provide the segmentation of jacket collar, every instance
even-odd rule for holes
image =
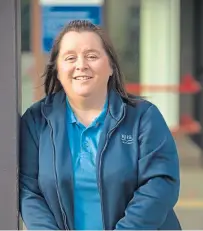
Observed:
[[[59,118],[57,119],[61,118],[66,115],[66,95],[64,91],[62,90],[50,96],[47,96],[41,109],[42,110],[42,114],[48,119]],[[119,121],[122,116],[124,108],[126,105],[121,98],[118,93],[113,90],[112,90],[109,92],[109,96],[108,109],[111,116],[114,120]]]
[[[116,120],[117,121],[119,121],[121,118],[123,114],[123,112],[126,106],[126,102],[125,104],[122,99],[118,93],[113,90],[112,89],[109,93],[109,112],[112,118]]]
[[[64,112],[64,116],[65,115],[66,101],[66,96],[64,91],[62,90],[58,92],[53,94],[46,97],[44,102],[41,107],[42,114],[46,117],[44,118],[50,119],[54,116],[58,114],[59,112],[62,116]]]

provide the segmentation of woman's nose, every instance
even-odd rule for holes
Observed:
[[[79,70],[83,70],[88,69],[88,65],[86,60],[83,58],[78,58],[77,62],[76,63],[76,69]]]

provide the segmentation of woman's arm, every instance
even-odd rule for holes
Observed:
[[[171,134],[159,110],[152,104],[141,118],[139,134],[139,150],[140,154],[139,159],[138,176],[139,188],[134,192],[134,196],[127,206],[124,217],[120,219],[116,226],[116,229],[147,229],[156,230],[163,224],[169,211],[171,211],[178,200],[180,183],[179,178],[179,165],[178,156],[175,143]]]
[[[55,230],[59,229],[56,223],[55,219],[46,202],[39,188],[38,183],[38,167],[39,163],[38,152],[38,140],[36,132],[36,125],[29,110],[23,115],[21,120],[20,143],[20,209],[21,215],[27,229],[30,230]]]

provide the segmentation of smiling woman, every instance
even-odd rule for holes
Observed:
[[[70,101],[76,102],[76,99],[80,100],[83,96],[85,100],[89,95],[93,99],[97,98],[97,105],[103,105],[107,94],[107,84],[109,79],[113,73],[111,65],[109,60],[107,54],[104,49],[100,37],[96,33],[83,31],[84,32],[71,31],[65,34],[62,39],[60,45],[60,49],[57,61],[58,74],[58,78],[62,85]]]
[[[173,209],[178,199],[180,182],[179,177],[179,162],[175,143],[163,117],[155,105],[138,97],[127,94],[124,85],[124,79],[113,47],[104,31],[88,21],[78,20],[69,23],[62,31],[56,39],[51,52],[44,76],[46,97],[33,105],[25,112],[21,120],[20,169],[20,209],[22,217],[28,229],[73,230],[103,230],[124,229],[128,230],[149,229],[153,230],[162,229],[172,230],[181,228]]]

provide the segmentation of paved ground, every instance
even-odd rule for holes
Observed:
[[[180,159],[181,173],[181,186],[180,197],[175,209],[182,225],[182,229],[193,229],[203,230],[203,164],[201,167],[200,155],[200,151],[188,137],[184,136],[176,138],[176,140],[179,152]],[[26,69],[28,69],[31,61],[30,57],[25,56],[22,62],[22,103],[23,111],[31,104],[32,100],[32,88],[31,79],[27,76]]]
[[[182,225],[183,229],[195,229],[202,230],[203,228],[203,172],[203,168],[202,163],[200,160],[200,155],[201,155],[200,151],[188,137],[181,137],[177,139],[177,144],[179,152],[180,159],[181,173],[181,188],[179,201],[176,206],[176,210],[179,218]]]

